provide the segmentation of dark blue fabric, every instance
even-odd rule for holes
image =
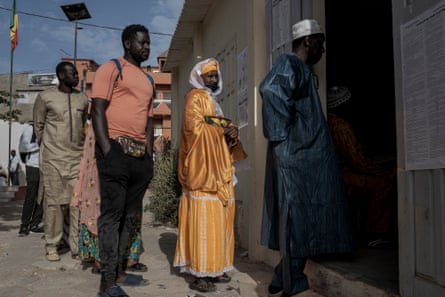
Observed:
[[[280,251],[282,255],[294,258],[301,258],[319,254],[350,252],[353,248],[349,211],[342,178],[335,150],[321,106],[320,99],[314,81],[311,69],[294,54],[283,54],[260,84],[260,93],[262,97],[263,132],[268,141],[261,244]]]
[[[281,288],[283,292],[289,296],[295,295],[308,289],[309,289],[309,285],[307,277],[304,273],[304,269],[306,264],[307,258],[297,258],[283,257],[274,269],[274,272],[271,283],[271,286],[278,288]]]

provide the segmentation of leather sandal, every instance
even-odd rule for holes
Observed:
[[[91,269],[91,273],[95,274],[99,274],[101,273],[101,269],[100,262],[98,261],[94,261],[93,266]]]
[[[48,261],[60,261],[60,257],[57,251],[58,250],[53,249],[49,249],[47,252],[46,257]]]
[[[216,287],[214,283],[204,278],[197,278],[193,281],[195,282],[190,283],[190,289],[196,290],[200,292],[212,292],[216,291]]]
[[[231,277],[225,273],[222,273],[224,274],[216,277],[208,278],[214,283],[229,283],[231,281]]]
[[[126,269],[127,271],[138,272],[146,272],[148,271],[148,267],[145,264],[138,262],[130,266],[127,266]]]

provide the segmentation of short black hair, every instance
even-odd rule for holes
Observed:
[[[74,68],[74,64],[70,62],[66,61],[61,61],[63,62],[58,63],[56,67],[56,74],[58,78],[60,73],[65,71],[65,67],[68,66],[70,66]]]
[[[139,32],[144,32],[148,34],[149,32],[147,28],[143,25],[139,24],[133,24],[126,27],[125,27],[122,33],[121,38],[122,44],[125,49],[125,40],[129,40],[135,37],[138,31]]]

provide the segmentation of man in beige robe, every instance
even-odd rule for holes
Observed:
[[[85,121],[88,102],[87,96],[74,88],[79,82],[78,73],[74,65],[68,62],[60,62],[55,69],[59,82],[58,86],[41,92],[36,99],[33,111],[36,135],[40,145],[40,168],[43,187],[44,223],[46,247],[46,256],[49,261],[59,261],[58,247],[63,237],[64,218],[69,216],[69,243],[72,256],[76,257],[78,253],[78,218],[79,214],[77,209],[69,206],[73,193],[73,188],[76,181],[83,149],[84,138],[83,129]]]

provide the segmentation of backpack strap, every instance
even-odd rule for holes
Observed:
[[[116,77],[116,81],[118,77],[122,80],[123,78],[122,73],[122,69],[121,65],[119,61],[119,59],[115,58],[110,60],[114,61],[115,64],[118,70],[118,76]]]
[[[148,78],[152,85],[153,91],[153,98],[156,98],[156,94],[155,83],[153,78],[150,74],[146,73],[147,78]]]
[[[114,59],[111,59],[115,64],[118,70],[118,76],[116,77],[116,81],[118,77],[122,80],[123,78],[122,73],[122,69],[121,65],[119,61],[120,60],[116,58],[112,58]],[[147,78],[148,78],[152,85],[153,91],[153,98],[156,98],[156,94],[155,83],[153,78],[150,74],[146,73]]]

